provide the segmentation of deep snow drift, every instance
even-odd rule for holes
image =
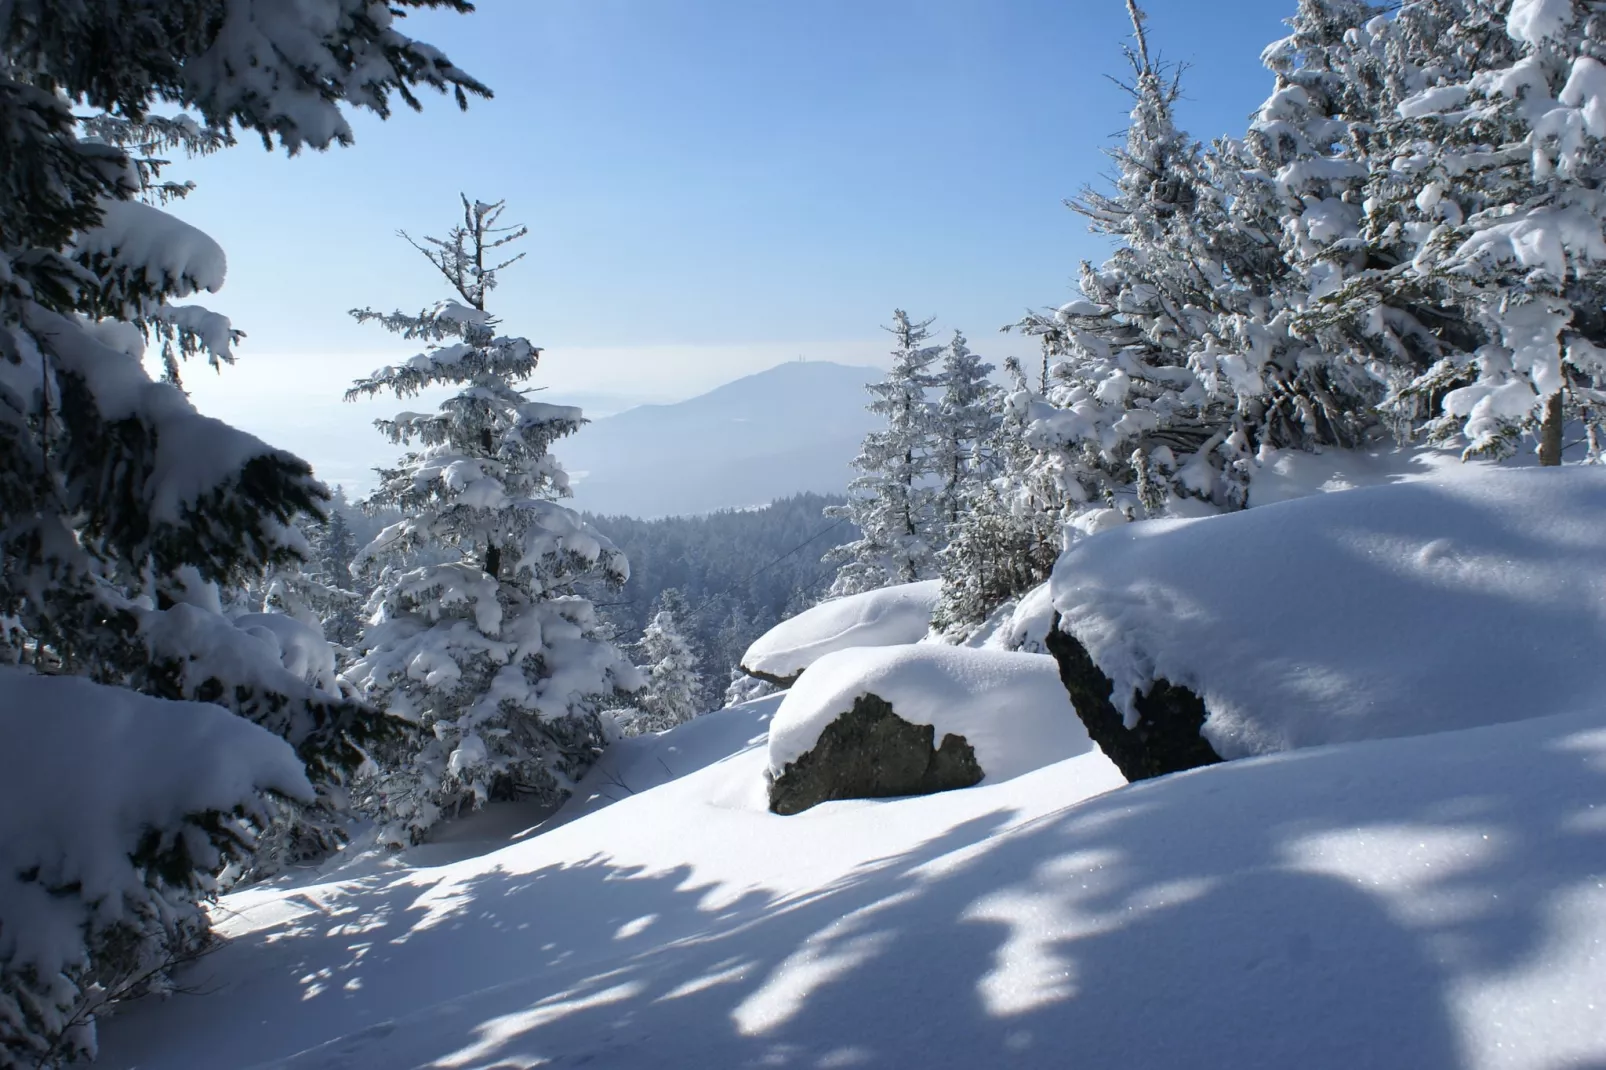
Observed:
[[[773,627],[750,646],[740,662],[743,670],[784,680],[796,676],[826,654],[850,648],[900,645],[916,642],[927,635],[933,610],[940,592],[940,581],[932,580],[894,586],[823,602]]]
[[[989,784],[1090,751],[1092,744],[1067,695],[1053,659],[1045,655],[961,648],[934,643],[837,651],[820,659],[786,694],[775,715],[768,737],[769,770],[774,775],[815,747],[823,730],[852,708],[857,698],[872,693],[889,703],[897,716],[910,723],[933,726],[937,745],[949,734],[962,736],[972,748]]]
[[[1593,467],[1507,470],[1471,467],[1406,482],[1317,495],[1206,519],[1134,523],[1082,540],[1060,559],[1051,585],[1064,624],[1114,684],[1112,697],[1119,708],[1158,677],[1195,690],[1212,710],[1203,733],[1225,758],[1327,743],[1470,727],[1598,706],[1606,686],[1606,470]]]

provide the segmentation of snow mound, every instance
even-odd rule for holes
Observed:
[[[1084,540],[1062,557],[1052,579],[1053,600],[1068,630],[1113,683],[1112,699],[1131,719],[1133,696],[1161,678],[1199,693],[1210,711],[1203,735],[1227,758],[1327,743],[1437,732],[1575,710],[1598,702],[1606,683],[1606,470],[1577,468],[1508,470],[1481,468],[1403,483],[1317,495],[1209,519],[1137,523]]]
[[[972,748],[989,784],[1010,779],[1032,770],[1090,751],[1093,746],[1070,703],[1052,658],[1042,655],[950,647],[939,643],[894,647],[849,649],[824,656],[786,694],[771,723],[768,751],[770,773],[776,775],[814,747],[824,729],[852,708],[857,698],[872,693],[889,703],[897,716],[910,723],[933,726],[936,744],[949,734],[962,735]]]
[[[748,673],[783,680],[796,676],[826,654],[854,647],[892,646],[917,642],[929,632],[931,616],[940,593],[940,581],[932,580],[884,588],[822,603],[779,624],[755,641],[742,657],[741,668]]]

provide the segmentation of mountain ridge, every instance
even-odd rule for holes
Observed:
[[[649,518],[761,506],[781,497],[802,493],[841,493],[853,475],[850,465],[866,432],[879,423],[864,407],[869,400],[863,387],[885,374],[876,368],[797,359],[748,375],[678,403],[641,405],[591,422],[552,449],[570,473],[574,488],[573,507],[591,512]]]

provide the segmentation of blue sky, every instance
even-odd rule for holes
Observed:
[[[1124,126],[1125,95],[1105,77],[1124,73],[1120,47],[1131,31],[1119,0],[487,0],[474,15],[414,14],[403,28],[440,47],[497,92],[463,114],[442,97],[384,122],[358,120],[356,146],[286,160],[250,144],[180,167],[200,187],[179,212],[221,241],[230,256],[230,283],[211,303],[249,333],[237,366],[215,381],[193,375],[198,404],[320,460],[334,445],[309,446],[303,434],[344,383],[397,349],[383,333],[348,321],[352,305],[417,308],[442,296],[427,267],[393,232],[436,232],[451,224],[457,193],[509,201],[509,217],[530,225],[526,260],[508,272],[493,304],[509,328],[547,347],[546,382],[607,409],[633,398],[679,398],[794,356],[869,363],[885,348],[880,330],[895,305],[965,331],[993,359],[1030,348],[996,331],[1026,308],[1065,301],[1079,261],[1104,249],[1060,202],[1106,170],[1101,151]],[[1166,59],[1188,63],[1182,119],[1196,137],[1238,132],[1271,85],[1258,60],[1295,0],[1149,0],[1151,42]]]

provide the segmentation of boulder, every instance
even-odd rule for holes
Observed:
[[[857,697],[849,711],[836,718],[820,734],[814,747],[770,776],[768,809],[779,815],[793,815],[830,800],[920,795],[973,786],[985,776],[972,747],[962,735],[946,734],[937,746],[933,726],[910,723],[897,715],[890,704],[873,693]]]
[[[1098,668],[1082,644],[1061,629],[1057,612],[1045,639],[1073,705],[1089,736],[1129,781],[1151,778],[1223,761],[1201,733],[1207,714],[1205,703],[1193,692],[1164,680],[1156,680],[1147,693],[1138,695],[1133,702],[1139,717],[1135,726],[1127,729],[1122,714],[1112,702],[1113,682]]]

